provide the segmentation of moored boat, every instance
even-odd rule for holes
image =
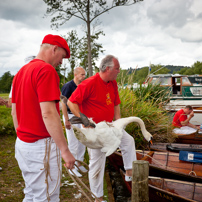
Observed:
[[[149,174],[150,176],[154,176],[173,179],[186,181],[193,182],[202,183],[202,166],[200,163],[196,163],[184,161],[179,160],[179,153],[168,152],[146,151],[138,151],[136,152],[137,156],[137,160],[144,160],[149,162]],[[120,168],[124,169],[123,167],[123,163],[122,156],[120,152],[116,152],[114,153],[108,157],[110,164],[113,165],[118,171]]]
[[[191,120],[190,122],[195,125],[199,125],[201,124],[202,116],[202,76],[200,75],[194,75],[164,74],[160,74],[156,75],[150,74],[147,78],[145,82],[145,85],[150,84],[148,83],[155,84],[159,84],[164,87],[170,89],[170,102],[166,105],[166,109],[171,112],[175,112],[183,108],[187,105],[191,105],[193,107],[195,115]]]
[[[166,151],[177,152],[179,153],[181,151],[187,151],[198,152],[202,152],[202,143],[201,145],[199,144],[189,144],[173,143],[152,143],[154,144],[150,145],[150,150],[157,151]]]
[[[196,132],[197,133],[187,134],[178,134],[176,140],[177,143],[192,144],[201,144],[202,146],[202,134],[200,134]]]
[[[152,202],[168,202],[172,201],[181,202],[193,202],[195,201],[202,202],[202,184],[198,183],[189,182],[176,180],[163,178],[157,177],[153,177],[149,176],[148,180],[149,196],[149,201]],[[129,191],[131,192],[132,188],[132,183],[130,182],[126,182],[124,173],[122,169],[120,169],[120,172]]]

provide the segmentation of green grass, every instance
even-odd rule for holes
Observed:
[[[9,94],[10,93],[0,93],[0,97],[2,97],[4,99],[8,100]]]

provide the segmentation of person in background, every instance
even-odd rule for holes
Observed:
[[[39,52],[34,60],[23,66],[14,77],[12,91],[12,113],[14,125],[17,135],[15,147],[15,156],[22,173],[25,183],[24,193],[25,195],[23,202],[37,202],[41,201],[46,202],[50,201],[59,202],[61,174],[61,157],[63,158],[65,166],[69,169],[73,169],[74,167],[75,159],[69,150],[63,131],[59,113],[60,90],[59,87],[59,77],[55,69],[58,65],[62,64],[63,58],[70,58],[70,51],[66,40],[59,36],[48,34],[43,39]]]
[[[71,153],[72,153],[76,160],[83,161],[86,147],[75,137],[74,132],[69,121],[69,119],[73,117],[74,116],[68,106],[63,101],[62,104],[63,120],[66,130],[66,134],[68,142],[68,146]],[[85,78],[85,70],[81,67],[76,67],[74,70],[74,79],[64,84],[61,90],[62,95],[64,96],[68,99],[77,87]],[[82,166],[81,166],[79,162],[77,162],[77,165],[82,172],[87,172],[87,170]],[[74,173],[79,177],[83,176],[79,173],[79,172],[77,168],[75,167],[73,170]],[[75,124],[76,127],[81,128],[81,124]],[[69,172],[72,174],[73,174],[71,171]]]
[[[120,67],[118,59],[112,55],[107,55],[101,62],[99,69],[100,71],[93,76],[83,81],[72,94],[68,101],[68,105],[70,109],[75,116],[80,117],[79,111],[84,114],[89,118],[92,118],[95,123],[98,123],[103,121],[110,122],[117,119],[121,118],[120,111],[120,101],[116,79],[120,71]],[[88,149],[89,155],[89,181],[91,190],[96,197],[101,201],[103,201],[103,182],[105,166],[106,158],[105,153],[101,152],[101,149]],[[136,160],[136,156],[135,143],[133,137],[127,133],[123,129],[123,136],[121,140],[120,148],[123,156],[124,167],[126,171],[125,180],[130,182],[132,179],[132,162]]]
[[[199,128],[200,130],[200,126],[198,126],[194,125],[189,122],[194,115],[193,109],[192,106],[188,105],[176,112],[173,118],[172,124],[174,128],[173,131],[176,134],[188,134],[195,133]],[[189,114],[189,118],[188,116]]]

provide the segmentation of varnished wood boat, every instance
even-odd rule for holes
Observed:
[[[153,143],[153,145],[150,145],[150,150],[155,151],[166,151],[177,152],[179,153],[181,151],[187,151],[198,152],[202,152],[202,145],[194,144],[188,144],[172,143]]]
[[[194,163],[185,161],[180,161],[179,158],[179,153],[168,152],[146,151],[137,151],[137,160],[145,160],[149,162],[149,175],[151,176],[155,176],[165,178],[180,180],[192,182],[202,183],[202,165],[198,163]],[[124,169],[123,167],[123,163],[122,156],[120,152],[116,152],[114,153],[108,157],[109,161],[109,163],[113,166],[119,171],[120,168]]]
[[[202,202],[202,184],[198,183],[188,182],[170,179],[155,177],[150,177],[150,175],[148,179],[149,193],[149,201],[152,202],[193,202],[195,201]],[[132,189],[131,182],[126,182],[125,180],[125,176],[123,170],[120,169],[120,172],[127,187],[130,193]]]
[[[178,134],[178,137],[176,139],[176,143],[192,144],[201,144],[202,146],[202,134],[199,134],[197,131],[196,133],[188,134],[189,135],[183,134]]]

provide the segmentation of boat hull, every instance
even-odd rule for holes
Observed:
[[[198,152],[202,152],[202,145],[198,144],[189,144],[173,143],[153,143],[153,145],[150,145],[150,150],[157,151],[165,151],[178,152],[179,154],[179,151],[187,151]]]
[[[150,177],[150,175],[148,180],[149,194],[149,201],[152,202],[192,202],[196,201],[201,202],[202,200],[202,184],[189,182],[175,180],[163,178],[155,177]],[[123,170],[120,169],[120,172],[123,179],[130,193],[132,193],[132,183],[130,182],[126,182],[125,179]]]
[[[196,133],[191,133],[193,134],[183,135],[185,134],[179,135],[178,136],[176,139],[176,143],[191,144],[201,144],[202,146],[202,134]]]
[[[146,152],[141,151],[137,151],[137,160],[144,160],[149,162],[149,174],[150,176],[154,176],[179,180],[193,182],[202,183],[202,165],[198,163],[194,163],[182,161],[179,160],[179,155],[178,153],[168,152],[156,152],[150,151],[152,152],[144,151]],[[109,163],[113,166],[119,171],[120,168],[124,169],[123,164],[122,156],[120,152],[115,152],[110,156],[108,157],[109,161]]]

